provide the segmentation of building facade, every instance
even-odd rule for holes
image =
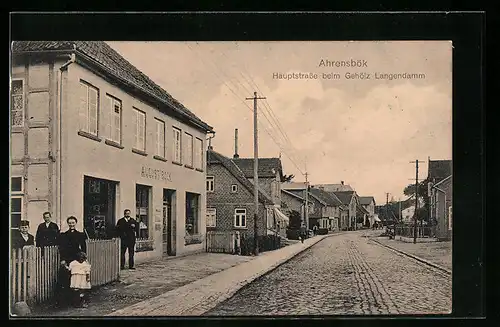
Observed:
[[[374,219],[376,202],[375,201],[374,197],[370,196],[360,196],[360,202],[361,206],[369,213],[364,217],[363,225],[368,227],[372,226],[375,221]]]
[[[43,211],[50,211],[63,232],[66,228],[67,216],[76,216],[78,220],[77,228],[85,231],[92,238],[113,238],[115,224],[127,208],[140,223],[140,232],[136,248],[138,261],[170,255],[177,255],[204,250],[205,216],[205,164],[204,159],[206,134],[213,131],[209,125],[202,121],[128,62],[104,42],[62,42],[15,42],[13,46],[11,129],[12,166],[11,173],[12,178],[22,177],[21,198],[21,217],[30,221],[33,227],[41,222]],[[23,96],[16,99],[18,93]],[[14,217],[12,227],[16,225]]]
[[[341,227],[340,225],[341,230],[356,230],[356,220],[359,215],[358,211],[360,206],[359,202],[359,198],[355,191],[339,191],[334,193],[337,197],[340,200],[347,210],[347,215],[343,217],[346,219],[341,221]]]
[[[452,203],[453,199],[452,184],[452,176],[450,176],[433,185],[432,184],[430,202],[431,216],[436,222],[436,237],[440,240],[446,241],[447,240],[451,240],[452,236]]]

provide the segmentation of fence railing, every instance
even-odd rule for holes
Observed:
[[[206,235],[206,252],[227,253],[232,254],[239,253],[241,247],[240,244],[240,236],[238,231],[234,232],[210,231],[208,231]]]
[[[416,231],[417,238],[435,238],[436,236],[436,227],[434,226],[424,226],[426,227],[417,226]],[[396,226],[395,231],[395,235],[397,236],[408,237],[413,238],[415,230],[413,226]]]
[[[52,298],[55,294],[58,283],[60,264],[60,258],[58,246],[53,246],[41,248],[31,246],[21,249],[13,250],[11,255],[10,266],[11,303],[24,301],[30,304],[44,302]],[[87,240],[87,253],[89,262],[92,266],[91,271],[91,282],[92,286],[99,286],[119,279],[120,269],[120,240],[118,238],[109,240]]]

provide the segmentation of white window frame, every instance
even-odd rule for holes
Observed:
[[[11,117],[10,121],[11,127],[22,127],[24,126],[25,118],[25,80],[21,78],[15,78],[11,80],[11,93],[10,98],[11,104],[10,113]],[[14,106],[12,99],[14,95],[13,93],[12,95],[12,83],[16,81],[21,81],[22,89],[22,93],[20,94],[14,94],[17,96],[21,95],[22,99],[22,106],[21,113],[22,121],[20,125],[14,125],[12,119],[12,115],[13,111],[20,111],[18,110],[13,110]]]
[[[234,211],[234,227],[239,228],[246,228],[247,218],[247,214],[246,209],[242,208],[236,208]],[[242,221],[244,221],[244,224],[242,224]],[[242,219],[243,217],[244,219],[244,220]],[[238,225],[237,223],[238,221]]]
[[[213,193],[215,189],[215,177],[210,175],[207,175],[206,178],[206,192],[209,193]]]
[[[203,140],[199,138],[195,138],[194,142],[195,142],[194,150],[195,156],[194,160],[195,162],[195,168],[201,170],[203,170],[204,157],[204,153]]]
[[[238,190],[238,185],[236,184],[232,184],[231,187],[231,193],[236,193]]]
[[[79,118],[80,130],[98,137],[99,133],[99,89],[87,82],[80,80],[79,87],[80,102],[79,109]],[[90,99],[90,95],[91,91],[95,92],[96,96],[96,103],[95,114],[91,116],[90,114],[91,108]],[[83,94],[82,87],[85,88],[85,94]]]
[[[186,166],[190,167],[194,167],[194,137],[190,133],[184,132],[184,136],[186,140],[184,145],[185,147],[185,159],[184,161]]]
[[[207,208],[206,211],[206,227],[216,227],[216,224],[217,212],[216,208]]]
[[[134,107],[133,109],[135,118],[133,119],[135,120],[134,127],[134,149],[141,151],[146,151],[146,113]],[[142,127],[141,124],[141,116],[143,121]],[[141,135],[142,137],[142,143],[141,140]],[[141,131],[141,127],[142,129],[142,134]]]
[[[166,126],[165,122],[157,118],[155,118],[155,155],[156,155],[162,158],[165,158],[166,154]]]
[[[176,127],[172,127],[173,133],[173,138],[172,143],[173,141],[172,152],[172,160],[173,162],[181,164],[182,162],[182,150],[181,152],[182,146],[182,130]]]
[[[106,106],[107,116],[106,129],[107,139],[121,145],[121,141],[122,137],[121,133],[122,115],[122,102],[117,98],[109,94],[106,94]],[[119,108],[119,113],[116,113],[115,108],[118,104]],[[115,121],[118,116],[118,123]]]
[[[19,229],[16,227],[12,227],[12,214],[20,214],[21,216],[21,221],[23,218],[23,213],[24,193],[24,181],[23,176],[19,176],[17,175],[15,176],[11,176],[9,189],[11,193],[9,207],[10,205],[10,221],[11,229]],[[20,212],[13,212],[12,209],[12,199],[15,199],[13,198],[17,198],[21,200],[21,208]],[[12,191],[12,179],[15,178],[20,178],[21,180],[21,190],[17,191]]]

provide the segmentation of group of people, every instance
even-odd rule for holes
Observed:
[[[60,304],[67,303],[72,303],[77,306],[86,307],[87,303],[86,291],[91,288],[91,283],[90,276],[91,266],[87,260],[87,248],[86,243],[87,237],[86,233],[78,231],[76,228],[78,221],[76,217],[72,216],[68,217],[66,221],[68,226],[68,230],[64,232],[60,232],[59,226],[53,222],[50,212],[43,212],[43,219],[45,221],[38,225],[35,236],[29,233],[29,221],[25,220],[21,220],[19,230],[14,231],[11,238],[12,249],[21,249],[28,246],[33,246],[40,247],[44,256],[44,247],[54,246],[58,246],[60,257],[60,266],[58,282],[58,291],[57,302]],[[125,269],[125,255],[128,250],[128,257],[129,269],[134,269],[134,257],[136,238],[139,233],[139,225],[136,220],[130,217],[131,210],[127,209],[124,212],[124,217],[119,219],[116,225],[117,236],[121,238],[121,244],[120,263],[121,269]]]

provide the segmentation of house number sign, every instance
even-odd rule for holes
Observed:
[[[149,167],[143,166],[142,167],[141,172],[141,176],[145,178],[167,181],[171,181],[171,173],[160,169],[154,169]]]

